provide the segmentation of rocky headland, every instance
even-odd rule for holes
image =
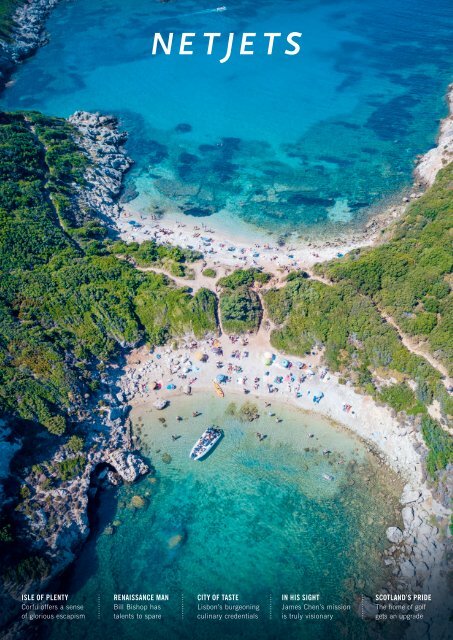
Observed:
[[[45,463],[32,465],[21,478],[23,502],[20,509],[21,535],[31,555],[45,559],[47,565],[43,575],[21,583],[14,580],[4,582],[0,595],[4,619],[14,620],[17,613],[20,594],[44,589],[71,564],[90,531],[89,504],[99,489],[126,483],[133,483],[151,471],[132,441],[127,404],[115,381],[119,364],[114,364],[99,376],[100,391],[92,397],[85,396],[82,402],[75,402],[70,410],[72,430],[81,436],[76,445],[66,442],[55,449],[50,448],[50,457]],[[85,184],[75,190],[72,209],[85,219],[102,219],[106,225],[118,214],[118,202],[124,174],[132,164],[123,147],[128,135],[119,131],[117,119],[110,116],[77,112],[68,120],[74,127],[74,137],[78,145],[86,154],[90,161],[85,173]],[[7,473],[12,456],[23,447],[19,437],[12,443],[8,441],[10,431],[8,422],[1,422],[0,454],[4,457]],[[9,638],[21,637],[24,632],[23,622],[10,625]],[[135,345],[121,344],[121,348],[128,348]],[[0,494],[4,487],[0,484]]]
[[[51,11],[61,0],[31,0],[20,4],[15,11],[12,20],[12,27],[8,41],[0,40],[0,90],[6,84],[16,65],[29,56],[33,54],[36,49],[46,43],[48,39],[45,29],[45,22]]]
[[[127,133],[119,131],[117,118],[96,113],[77,111],[69,118],[69,122],[74,126],[78,133],[76,137],[78,145],[86,154],[90,163],[85,173],[85,185],[77,191],[77,209],[81,212],[86,212],[89,216],[102,219],[104,223],[111,226],[120,213],[121,209],[119,198],[122,188],[124,175],[133,164],[132,160],[128,157],[124,145],[127,139]]]

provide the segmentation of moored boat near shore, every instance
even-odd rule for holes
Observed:
[[[212,450],[223,436],[223,431],[215,427],[211,426],[205,430],[205,431],[199,439],[195,444],[190,453],[190,457],[194,460],[198,460],[204,457],[208,452]]]

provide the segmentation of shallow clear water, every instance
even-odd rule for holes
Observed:
[[[262,416],[254,423],[243,423],[225,413],[226,401],[198,396],[176,400],[165,412],[147,409],[133,411],[133,421],[156,470],[155,477],[103,497],[100,507],[100,530],[118,520],[114,535],[95,535],[85,546],[65,586],[73,593],[72,601],[86,604],[89,622],[52,625],[52,638],[75,640],[94,630],[102,637],[142,638],[145,631],[153,638],[302,638],[341,638],[369,638],[369,628],[351,611],[332,623],[281,621],[281,593],[320,593],[322,603],[352,604],[361,593],[371,593],[386,582],[382,561],[386,527],[395,522],[399,484],[388,471],[385,478],[361,443],[349,433],[314,416],[276,405],[272,408],[283,421],[277,425],[262,402],[257,402]],[[217,592],[240,593],[241,602],[258,603],[261,609],[259,621],[208,623],[196,620],[196,594]],[[161,592],[170,594],[170,604],[164,604],[164,622],[112,621],[112,593],[125,593]],[[192,462],[188,456],[191,446],[209,423],[220,425],[226,434],[213,453],[202,462]],[[146,509],[135,510],[130,507],[131,498],[138,493],[148,501]],[[97,594],[101,595],[102,622],[96,622]],[[185,620],[181,622],[181,593],[184,597]],[[198,405],[204,414],[193,419],[192,412]],[[262,443],[256,438],[256,430],[268,436]],[[273,620],[269,620],[269,597],[271,593]],[[322,478],[323,472],[333,476],[332,482]],[[333,452],[327,457],[321,452],[328,447]],[[168,464],[162,458],[167,452],[172,458]],[[175,421],[178,414],[185,418],[182,422]],[[182,436],[174,442],[171,434]]]
[[[69,2],[62,1],[48,22],[52,41],[19,69],[15,84],[2,96],[2,106],[7,109],[28,108],[66,116],[78,108],[117,113],[131,133],[129,147],[137,165],[130,178],[130,189],[138,187],[139,196],[134,205],[145,213],[165,210],[171,203],[191,215],[217,215],[226,208],[229,215],[273,230],[300,229],[302,223],[323,230],[328,224],[349,225],[362,221],[370,207],[409,183],[415,155],[434,145],[439,118],[445,115],[444,93],[451,78],[452,61],[451,32],[452,10],[449,0],[427,3],[420,0],[376,0],[294,1],[280,2],[233,0],[222,13],[213,11],[215,2],[186,0],[162,3],[145,0],[81,0]],[[262,38],[257,38],[254,56],[239,56],[236,52],[226,64],[218,64],[224,48],[209,58],[198,44],[194,56],[150,56],[152,34],[166,31],[277,32],[302,31],[303,54],[293,57],[282,55],[282,45],[276,44],[274,56],[266,56]]]

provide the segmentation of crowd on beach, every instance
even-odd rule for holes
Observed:
[[[320,354],[314,351],[303,361],[280,358],[271,353],[255,350],[255,345],[249,345],[249,337],[232,335],[200,342],[194,340],[185,342],[177,351],[170,348],[158,348],[145,354],[140,363],[129,364],[122,382],[125,395],[136,403],[142,403],[164,395],[166,399],[207,387],[214,393],[214,381],[226,390],[239,391],[246,395],[253,393],[267,396],[276,394],[280,397],[290,397],[296,401],[303,398],[311,403],[320,404],[327,396],[331,377],[329,371],[319,364]],[[350,403],[342,403],[342,411],[355,415]]]
[[[337,250],[335,243],[324,243],[323,249],[315,249],[310,242],[304,249],[278,242],[272,244],[266,241],[244,244],[243,240],[239,242],[228,242],[223,238],[217,238],[215,230],[202,223],[189,228],[187,223],[170,221],[165,225],[155,220],[151,225],[148,219],[141,215],[143,223],[132,220],[122,220],[122,238],[128,242],[152,239],[159,243],[170,243],[201,252],[205,256],[205,260],[214,266],[225,265],[236,268],[253,267],[277,267],[285,271],[301,268],[301,264],[313,264],[322,259],[344,256],[342,251]]]

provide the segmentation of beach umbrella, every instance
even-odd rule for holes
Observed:
[[[189,385],[185,385],[183,389],[183,391],[186,395],[190,395],[191,393],[191,386]]]
[[[264,363],[266,366],[270,366],[271,365],[273,361],[273,357],[272,353],[268,352],[265,352],[263,358],[264,359]]]
[[[204,362],[206,359],[206,354],[203,353],[199,351],[197,353],[196,351],[194,358],[198,361]]]
[[[288,368],[289,364],[289,361],[285,359],[282,359],[280,363],[284,368]]]
[[[168,389],[166,390],[171,390],[176,389],[176,385],[172,384],[168,384],[166,388]]]
[[[220,374],[216,376],[216,381],[220,383],[224,382],[226,378],[227,377],[223,374]]]

